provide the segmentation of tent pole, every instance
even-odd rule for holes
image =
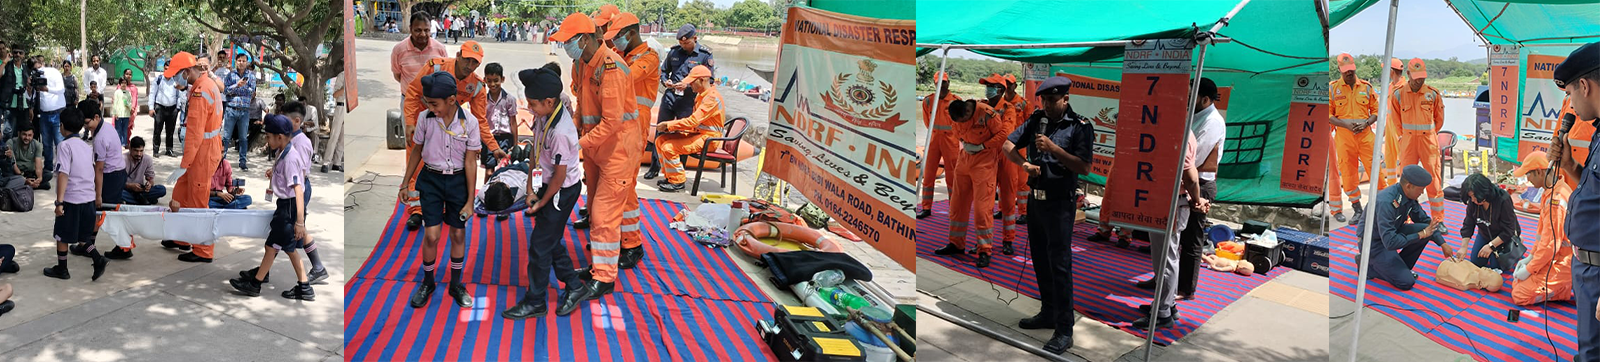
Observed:
[[[943,74],[947,85],[949,81],[949,75],[945,74],[950,46],[941,46],[940,64],[939,71],[934,77],[934,91],[931,97],[934,98],[934,107],[928,116],[928,136],[926,139],[924,153],[920,156],[921,162],[929,162],[926,156],[933,147],[932,141],[935,132],[933,128],[936,125],[934,121],[939,113],[944,107],[941,105],[943,97],[941,91],[946,86],[941,86],[940,81],[940,75]],[[932,177],[937,177],[938,174],[936,170],[933,174],[920,175],[925,178]],[[947,172],[953,172],[953,170],[944,170]]]
[[[1229,13],[1222,18],[1218,20],[1208,32],[1211,33],[1215,33],[1228,24],[1234,16],[1246,6],[1251,0],[1241,0]],[[1196,91],[1199,88],[1195,87]]]
[[[1365,308],[1365,300],[1366,278],[1369,273],[1371,246],[1374,231],[1372,226],[1377,212],[1366,212],[1362,224],[1368,226],[1368,231],[1361,235],[1358,247],[1361,253],[1358,262],[1358,269],[1354,317],[1350,348],[1349,361],[1353,362],[1357,360],[1362,312]],[[1390,61],[1393,57],[1394,39],[1399,0],[1390,0],[1389,17],[1384,56],[1380,64]],[[1373,160],[1379,164],[1383,164],[1383,158],[1395,156],[1382,154],[1384,139],[1387,127],[1379,126],[1376,131],[1376,141],[1373,150]],[[1382,71],[1379,105],[1389,105],[1391,95],[1390,88],[1392,71]],[[1369,182],[1366,195],[1376,198],[1377,193],[1376,188],[1381,176],[1378,171],[1381,167],[1372,167],[1369,171]],[[1379,106],[1379,122],[1388,122],[1390,107]],[[1369,203],[1369,207],[1374,205]]]
[[[980,325],[957,317],[937,309],[928,307],[918,304],[917,309],[970,330],[1008,344],[1051,361],[1069,361],[1066,358],[1060,355],[1047,352],[1036,346],[1031,343],[1014,338],[984,327]]]

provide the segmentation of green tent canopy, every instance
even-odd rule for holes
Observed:
[[[1600,5],[1592,0],[1515,0],[1511,1],[1467,0],[1447,0],[1448,4],[1474,29],[1480,32],[1483,39],[1491,44],[1580,44],[1600,40]]]
[[[1235,87],[1229,97],[1227,153],[1219,170],[1218,201],[1239,204],[1311,207],[1324,197],[1279,189],[1284,142],[1291,90],[1297,76],[1327,77],[1327,40],[1316,1],[1286,1],[1254,0],[1241,9],[1218,34],[1233,41],[1213,45],[1206,54],[1204,75],[1224,87]],[[1120,79],[1123,46],[1060,48],[1027,48],[1037,44],[1193,37],[1197,31],[1207,31],[1238,4],[1238,0],[1077,1],[1042,2],[1009,0],[979,2],[919,1],[917,7],[919,55],[935,51],[939,45],[1018,45],[1009,49],[968,49],[975,53],[1006,60],[1054,64],[1072,74],[1115,80]],[[1376,0],[1332,1],[1329,22],[1342,22]],[[1103,185],[1104,179],[1091,175],[1083,180]],[[1063,14],[1056,17],[1040,17],[1032,14]]]

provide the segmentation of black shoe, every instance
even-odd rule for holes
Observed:
[[[590,280],[582,284],[572,287],[567,288],[558,305],[557,315],[563,316],[570,315],[580,305],[590,300],[598,299],[612,292],[613,288],[613,283],[609,283]]]
[[[1084,240],[1091,242],[1106,242],[1110,240],[1109,237],[1101,233],[1093,233]]]
[[[414,291],[410,299],[410,306],[414,308],[423,308],[428,304],[431,299],[431,295],[436,288],[433,283],[420,283]]]
[[[996,220],[1000,220],[1003,219],[1003,215],[1001,211],[995,211],[994,213],[994,217],[992,217]]]
[[[229,284],[238,292],[246,296],[255,297],[260,295],[262,281],[258,281],[251,277],[240,277],[240,278],[229,279]]]
[[[161,241],[161,247],[168,249],[175,249],[183,251],[188,251],[192,250],[192,246],[179,244],[172,240],[165,240]]]
[[[573,222],[573,227],[576,229],[588,229],[590,225],[590,218],[586,215],[582,215],[579,219]]]
[[[210,263],[214,260],[211,258],[207,258],[201,257],[191,252],[190,253],[186,253],[178,255],[178,260],[188,262],[193,262]]]
[[[1156,328],[1165,328],[1173,326],[1176,320],[1176,315],[1163,318],[1159,318],[1156,322]],[[1148,329],[1150,324],[1150,317],[1146,315],[1132,322],[1133,327],[1141,329]]]
[[[1021,215],[1016,221],[1017,226],[1018,225],[1027,225],[1027,218],[1025,215]]]
[[[679,192],[685,189],[684,183],[670,183],[658,186],[659,191],[672,193],[673,192]]]
[[[328,273],[326,269],[314,269],[307,272],[308,276],[308,285],[323,284],[327,284],[323,281],[328,278]]]
[[[406,225],[406,229],[409,230],[414,231],[420,227],[422,223],[422,219],[420,214],[411,214],[408,218]]]
[[[97,258],[92,264],[93,270],[91,277],[91,281],[97,281],[104,273],[106,268],[109,263],[109,259],[102,255]]]
[[[282,298],[306,301],[314,301],[315,297],[315,293],[310,284],[298,284],[294,287],[281,293]]]
[[[934,252],[936,255],[940,255],[945,256],[962,254],[964,251],[959,247],[952,243],[951,244],[947,244],[947,246],[937,250]]]
[[[519,302],[515,305],[501,313],[502,317],[512,320],[519,320],[542,316],[547,313],[547,305],[543,303],[534,304],[524,300]]]
[[[324,165],[321,166],[320,171],[322,173],[327,173],[329,170],[329,165],[324,164]]]
[[[88,256],[87,249],[88,243],[76,243],[69,245],[69,254],[77,256]]]
[[[916,216],[917,219],[923,219],[927,217],[931,216],[932,213],[931,209],[925,209],[918,211],[918,212]]]
[[[1055,323],[1053,318],[1047,317],[1042,311],[1040,314],[1027,318],[1021,319],[1018,324],[1019,327],[1023,329],[1051,329],[1055,327]]]
[[[633,269],[644,257],[644,251],[642,246],[638,247],[632,248],[625,248],[621,249],[618,265],[619,269],[624,270]]]
[[[473,304],[472,296],[468,293],[463,284],[453,283],[448,289],[448,293],[456,305],[462,308],[471,308]]]
[[[1044,344],[1043,348],[1046,352],[1060,355],[1073,346],[1073,340],[1071,335],[1055,334],[1051,339]]]
[[[130,259],[133,255],[130,250],[125,249],[120,247],[116,247],[111,250],[104,253],[103,255],[107,258],[117,260],[125,260]]]
[[[259,270],[259,266],[248,270],[242,271],[239,272],[239,277],[247,279],[254,279],[256,274]],[[262,278],[261,281],[263,283],[267,283],[270,279],[270,272],[267,276]]]
[[[579,276],[582,281],[587,282],[593,280],[592,268],[587,266],[586,267],[580,268],[576,270]]]
[[[9,260],[0,261],[0,273],[16,273],[20,271],[20,265],[14,261],[7,259]]]
[[[1014,255],[1015,251],[1013,245],[1010,241],[1004,241],[1001,249],[1001,253],[1005,255]]]
[[[338,172],[342,172],[345,170],[339,165],[334,165],[333,167],[332,165],[332,170]]]
[[[163,153],[166,157],[175,157],[171,151],[169,150]]]
[[[990,265],[990,253],[982,253],[979,254],[975,263],[975,268],[984,268]]]
[[[69,271],[63,266],[58,265],[52,267],[43,269],[43,274],[48,277],[60,279],[65,280],[69,280],[71,277]]]
[[[1142,314],[1147,315],[1150,313],[1151,305],[1147,304],[1139,306],[1139,310]],[[1174,306],[1170,306],[1171,310],[1171,317],[1175,318],[1179,315],[1179,311],[1176,305],[1172,305]]]
[[[652,167],[643,175],[643,179],[648,180],[656,179],[659,175],[659,169]]]
[[[1342,223],[1347,222],[1347,219],[1343,213],[1337,213],[1333,214],[1333,219],[1338,222]]]
[[[1144,245],[1137,248],[1140,253],[1149,254],[1152,252],[1152,248],[1148,245]]]
[[[503,221],[509,218],[509,214],[497,214],[494,219],[498,222],[499,221]]]
[[[1363,220],[1364,214],[1364,210],[1358,207],[1355,210],[1350,220],[1354,220],[1358,223]]]
[[[1151,290],[1155,289],[1155,283],[1154,278],[1138,282],[1134,285],[1140,289]]]
[[[654,184],[658,187],[666,185],[671,183],[670,181],[664,178],[660,180],[655,181],[657,182]]]
[[[2,316],[10,311],[14,309],[14,302],[9,300],[5,300],[7,301],[0,302],[0,316]]]

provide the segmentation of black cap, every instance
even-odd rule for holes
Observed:
[[[687,37],[696,36],[696,29],[693,25],[689,24],[685,24],[680,28],[676,34],[676,38],[681,40]]]
[[[1593,42],[1584,45],[1575,50],[1561,63],[1553,71],[1552,77],[1558,86],[1564,89],[1566,85],[1574,81],[1579,77],[1600,68],[1600,42]]]
[[[1220,96],[1219,90],[1214,81],[1208,78],[1202,77],[1200,81],[1198,92],[1198,96],[1202,96],[1207,97],[1213,100],[1219,100]]]
[[[563,88],[559,74],[546,68],[522,69],[518,74],[518,78],[524,86],[525,97],[529,99],[548,99],[558,97]]]
[[[1072,80],[1066,76],[1058,75],[1047,79],[1042,82],[1039,89],[1035,92],[1034,96],[1055,95],[1061,95],[1068,94],[1072,84]]]
[[[424,96],[427,98],[449,98],[457,94],[455,78],[450,73],[443,71],[438,71],[431,74],[424,76],[421,80],[424,90]]]

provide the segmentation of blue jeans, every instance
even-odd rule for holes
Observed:
[[[65,139],[61,133],[60,110],[52,112],[47,112],[40,115],[42,126],[37,133],[38,140],[43,144],[43,157],[45,162],[44,167],[45,172],[54,173],[55,167],[54,158],[56,154],[55,148]]]
[[[213,209],[246,209],[252,202],[250,195],[246,194],[235,195],[233,202],[224,202],[220,197],[211,197],[209,201],[209,207]]]
[[[126,147],[129,140],[129,135],[131,132],[131,119],[126,117],[115,118],[115,127],[122,145]]]
[[[166,196],[167,192],[165,186],[157,184],[151,186],[149,192],[138,192],[130,191],[124,188],[122,192],[122,200],[124,204],[141,205],[155,205],[162,197]]]
[[[224,150],[230,147],[236,148],[239,155],[238,167],[242,170],[248,168],[247,164],[248,138],[248,125],[249,127],[248,113],[245,109],[229,107],[224,114],[223,139]]]
[[[1478,256],[1479,251],[1493,239],[1488,233],[1479,233],[1474,236],[1474,242],[1470,250],[1466,251],[1471,255],[1470,260],[1476,266],[1494,269],[1501,269],[1503,274],[1509,274],[1513,272],[1515,266],[1499,266],[1496,258],[1492,255],[1488,258],[1483,258]],[[1520,242],[1520,240],[1502,240],[1502,242],[1511,242],[1516,241]]]
[[[1371,260],[1369,266],[1369,277],[1380,279],[1388,282],[1396,288],[1404,291],[1412,289],[1417,280],[1412,271],[1421,255],[1429,243],[1443,243],[1442,235],[1436,233],[1428,238],[1421,238],[1401,246],[1398,250],[1383,246],[1387,241],[1375,243],[1371,250]],[[1397,231],[1402,235],[1415,234],[1426,228],[1427,224],[1412,223],[1400,226]],[[1374,241],[1379,241],[1374,234]]]

